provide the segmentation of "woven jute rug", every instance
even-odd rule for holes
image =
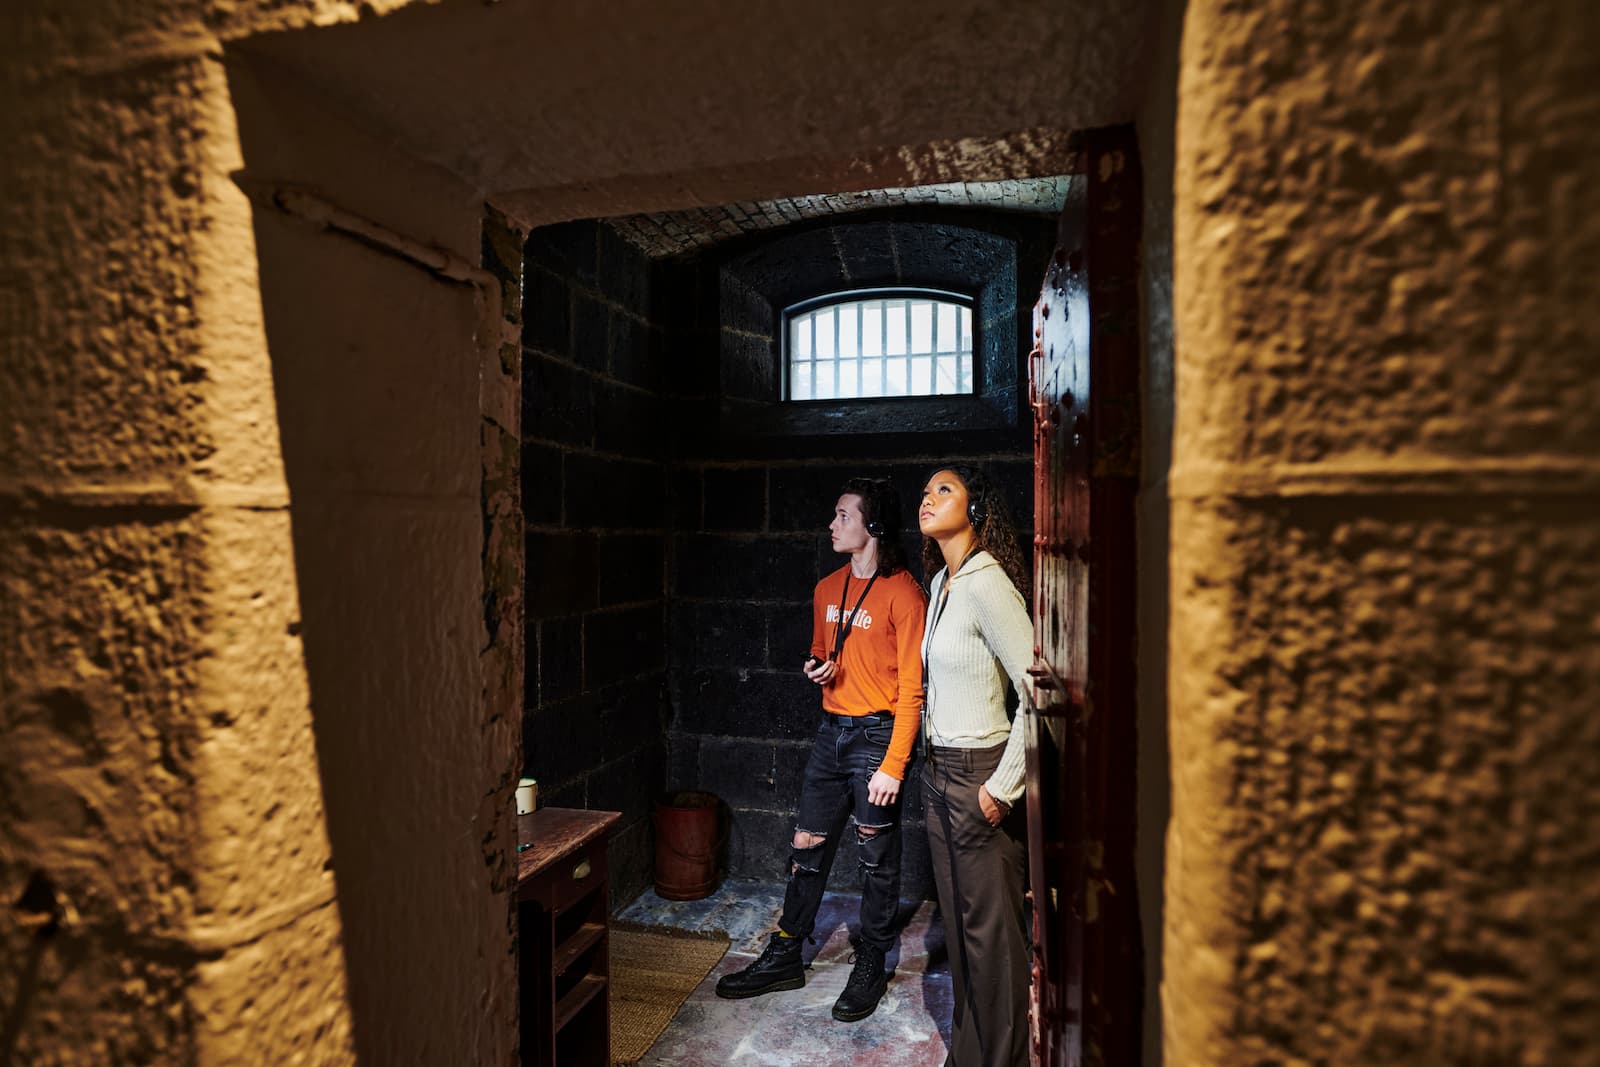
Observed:
[[[610,933],[611,1057],[614,1065],[637,1064],[667,1026],[685,1000],[724,955],[731,943],[724,933],[707,934],[614,922]]]

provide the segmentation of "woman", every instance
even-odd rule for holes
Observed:
[[[1026,582],[1021,552],[1003,505],[979,470],[957,465],[934,472],[924,489],[918,522],[924,537],[924,574],[940,568],[932,581],[923,648],[926,693],[924,713],[924,800],[931,859],[950,952],[954,1005],[950,1063],[958,1067],[1000,1067],[1028,1064],[1027,996],[1030,972],[1023,898],[1026,877],[1023,818],[1019,811],[1025,775],[1023,725],[1020,707],[1008,710],[1005,701],[1007,679],[1018,694],[1026,693],[1032,654],[1032,627],[1022,591]]]

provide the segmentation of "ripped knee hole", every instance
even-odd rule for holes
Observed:
[[[792,842],[791,863],[790,871],[791,875],[804,871],[811,873],[820,873],[820,859],[826,839],[824,836],[797,831]],[[813,844],[803,844],[810,840]]]

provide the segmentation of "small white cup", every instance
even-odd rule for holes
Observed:
[[[532,778],[521,778],[515,793],[517,815],[531,814],[535,809],[537,804],[537,781]]]

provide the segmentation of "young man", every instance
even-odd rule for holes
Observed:
[[[830,528],[834,551],[850,555],[850,563],[819,581],[813,596],[814,623],[810,654],[802,669],[820,689],[824,714],[806,767],[790,857],[788,886],[778,929],[753,965],[718,980],[719,997],[745,998],[804,986],[801,944],[812,931],[838,842],[852,811],[855,816],[864,880],[860,919],[861,933],[852,973],[831,1014],[841,1021],[856,1021],[873,1013],[888,984],[884,955],[894,944],[901,869],[900,790],[918,727],[922,696],[921,640],[926,609],[926,594],[907,571],[899,537],[899,496],[888,481],[857,478],[844,485]]]

